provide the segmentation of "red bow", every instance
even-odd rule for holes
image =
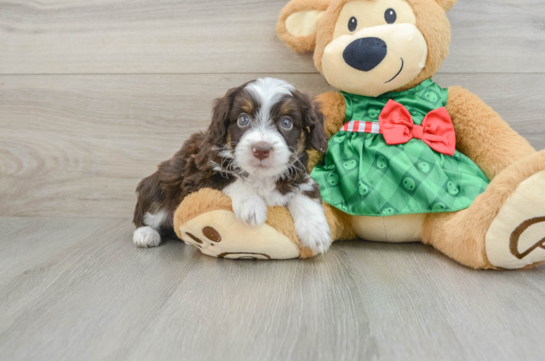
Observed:
[[[456,147],[456,140],[455,133],[451,118],[444,107],[429,112],[424,119],[421,126],[415,125],[409,112],[403,105],[390,99],[382,111],[379,117],[379,121],[380,129],[388,145],[392,145],[403,144],[414,138],[422,140],[435,151],[450,156],[454,155]]]

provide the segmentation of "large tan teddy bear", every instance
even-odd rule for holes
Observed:
[[[445,13],[457,0],[293,0],[282,10],[277,26],[278,36],[296,52],[314,52],[315,65],[329,83],[341,91],[325,93],[317,97],[326,118],[325,129],[330,138],[328,151],[322,159],[318,154],[311,154],[312,176],[319,184],[333,241],[358,238],[371,241],[394,242],[421,241],[466,266],[482,269],[516,269],[527,268],[545,261],[545,151],[537,152],[490,108],[475,95],[459,87],[443,89],[431,80],[448,54],[450,38],[450,25]],[[218,191],[204,189],[187,197],[176,212],[174,223],[178,236],[208,255],[226,258],[282,259],[315,256],[310,250],[300,248],[289,212],[283,208],[270,208],[266,224],[255,228],[245,225],[234,216],[229,198]]]

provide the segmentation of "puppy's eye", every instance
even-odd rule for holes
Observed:
[[[245,127],[249,125],[250,123],[250,119],[248,115],[244,114],[238,118],[238,119],[237,123],[239,127]]]
[[[355,17],[351,17],[349,20],[348,24],[348,28],[350,32],[354,32],[357,29],[358,23],[357,19]]]
[[[293,124],[292,121],[288,118],[283,118],[281,122],[281,127],[286,130],[291,130],[293,128]]]
[[[392,24],[396,21],[397,17],[395,10],[391,9],[387,9],[384,16],[386,21],[388,24]]]

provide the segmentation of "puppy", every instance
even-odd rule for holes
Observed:
[[[267,206],[287,206],[294,220],[296,232],[303,247],[308,247],[316,253],[322,253],[328,249],[331,242],[330,232],[321,201],[319,187],[310,177],[307,170],[308,156],[306,151],[313,149],[325,154],[327,146],[327,137],[324,130],[323,117],[317,106],[308,96],[297,91],[293,86],[282,80],[271,78],[261,78],[228,91],[224,97],[215,101],[212,122],[207,131],[192,135],[173,158],[160,164],[155,173],[141,181],[136,190],[138,197],[133,221],[137,228],[133,236],[133,243],[140,247],[158,246],[161,240],[160,232],[172,231],[174,211],[186,196],[205,187],[220,190],[232,199],[233,209],[236,217],[248,225],[257,226],[265,223],[267,216]]]

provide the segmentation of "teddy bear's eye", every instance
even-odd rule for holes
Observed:
[[[354,32],[357,28],[358,23],[356,18],[355,17],[351,17],[348,23],[348,28],[350,32]]]
[[[387,9],[384,16],[386,21],[388,24],[392,24],[396,21],[397,17],[395,10],[391,9]]]

